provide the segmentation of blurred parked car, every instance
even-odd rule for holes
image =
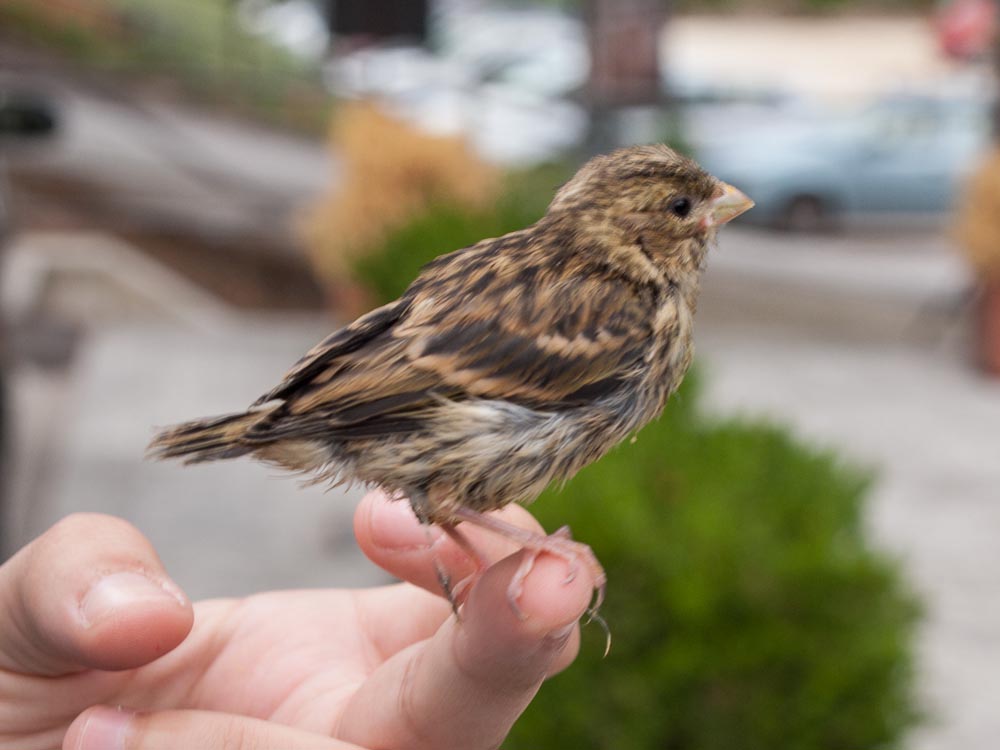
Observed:
[[[989,114],[987,101],[895,96],[875,103],[855,117],[803,117],[789,124],[744,130],[724,141],[701,145],[698,156],[706,168],[750,194],[758,205],[746,215],[746,221],[801,231],[828,229],[846,222],[890,222],[922,216],[941,216],[951,208],[962,182],[989,141]]]

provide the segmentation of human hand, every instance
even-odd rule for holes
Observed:
[[[456,582],[475,569],[449,538],[433,528],[434,550],[405,503],[391,503],[375,492],[363,499],[354,518],[358,544],[373,561],[406,583],[370,589],[272,592],[237,600],[211,600],[192,605],[168,578],[149,542],[127,522],[108,516],[76,515],[59,522],[0,568],[0,748],[99,750],[290,747],[320,750],[483,750],[497,747],[545,678],[569,665],[578,650],[578,619],[586,608],[594,582],[583,572],[566,584],[566,562],[543,554],[528,577],[519,603],[526,617],[519,620],[507,602],[507,586],[519,563],[507,541],[472,528],[463,530],[494,563],[470,590],[458,623],[440,594],[433,562],[435,556]],[[525,510],[513,505],[500,512],[508,521],[537,530],[538,525]]]

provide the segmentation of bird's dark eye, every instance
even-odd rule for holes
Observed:
[[[686,197],[681,197],[671,201],[669,205],[669,210],[676,216],[683,218],[689,215],[692,207],[692,203],[690,199]]]

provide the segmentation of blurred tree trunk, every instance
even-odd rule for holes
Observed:
[[[617,145],[615,113],[623,107],[661,104],[663,100],[658,53],[660,36],[668,19],[666,0],[585,0],[584,11],[591,53],[591,67],[586,96],[591,118],[591,128],[588,146],[591,152],[604,151]]]

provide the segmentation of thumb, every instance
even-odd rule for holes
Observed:
[[[192,607],[182,592],[167,576],[154,549],[140,532],[122,519],[95,514],[74,514],[57,523],[0,567],[0,669],[36,675],[57,675],[89,668],[112,670],[133,668],[148,663],[177,646],[187,635],[193,623]]]

